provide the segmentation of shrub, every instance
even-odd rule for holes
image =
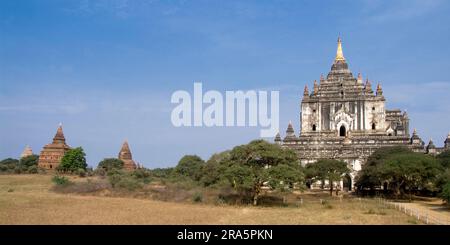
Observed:
[[[103,177],[107,174],[106,173],[105,169],[101,168],[98,168],[93,171],[93,175],[95,175]]]
[[[88,167],[86,170],[86,175],[90,177],[93,176],[94,176],[94,169],[93,171],[92,167]]]
[[[151,172],[149,170],[145,169],[137,169],[133,171],[131,175],[135,178],[141,181],[146,184],[151,182]]]
[[[85,177],[86,175],[86,171],[85,170],[80,168],[80,169],[77,170],[76,173],[79,177]]]
[[[58,186],[65,186],[70,184],[71,183],[67,177],[63,176],[56,175],[52,178],[52,182]]]
[[[115,188],[118,183],[123,177],[123,173],[122,173],[119,171],[112,171],[108,173],[108,180],[113,188]]]
[[[19,174],[20,174],[26,171],[26,169],[22,166],[19,165],[14,168],[14,173]]]
[[[110,185],[104,180],[95,181],[91,181],[89,178],[86,182],[77,182],[70,185],[58,186],[54,186],[53,190],[60,193],[90,193],[109,189]]]
[[[137,180],[136,179],[129,176],[122,176],[116,184],[115,187],[118,188],[125,189],[129,191],[133,191],[142,187],[142,183]]]
[[[202,202],[203,200],[203,194],[201,192],[198,192],[194,193],[192,200],[197,203]]]
[[[31,166],[28,168],[28,173],[33,174],[37,174],[38,172],[38,167],[35,165]]]

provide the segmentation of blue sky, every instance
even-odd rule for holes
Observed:
[[[84,0],[76,1],[44,0],[26,1],[4,0],[0,2],[0,158],[18,157],[27,143],[38,154],[43,146],[51,141],[61,121],[69,146],[84,146],[89,165],[94,166],[103,158],[116,156],[124,139],[128,139],[135,160],[150,168],[173,166],[183,154],[197,154],[206,159],[212,154],[259,137],[259,128],[250,127],[218,128],[176,128],[171,125],[170,114],[175,105],[170,103],[170,96],[177,89],[192,91],[194,82],[202,82],[204,90],[273,89],[280,91],[280,130],[284,131],[288,121],[292,119],[297,135],[299,130],[299,104],[305,83],[311,87],[313,80],[328,72],[335,54],[337,35],[342,35],[345,56],[354,74],[360,72],[375,82],[381,81],[387,101],[387,107],[407,110],[411,120],[411,130],[415,127],[426,142],[432,137],[436,145],[441,146],[450,129],[450,79],[448,73],[450,69],[450,3],[444,0],[364,1],[230,1]]]

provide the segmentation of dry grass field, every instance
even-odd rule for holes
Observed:
[[[354,198],[343,199],[343,201],[335,200],[328,201],[327,205],[320,204],[318,197],[304,194],[304,203],[299,207],[261,207],[220,205],[166,202],[151,200],[132,198],[92,196],[69,194],[59,194],[50,190],[52,186],[50,175],[0,175],[0,224],[415,224],[416,220],[397,211],[381,207],[374,201],[360,201]]]

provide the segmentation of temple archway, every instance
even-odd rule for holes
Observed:
[[[339,130],[339,136],[344,137],[346,136],[346,130],[345,126],[342,125]]]
[[[352,189],[352,181],[351,177],[348,174],[343,177],[343,190],[346,191],[351,191]]]

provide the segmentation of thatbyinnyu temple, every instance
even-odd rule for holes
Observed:
[[[450,134],[448,135],[443,148],[437,148],[430,139],[427,147],[415,130],[410,137],[409,126],[409,121],[407,113],[397,109],[391,110],[385,108],[385,99],[380,83],[373,92],[371,81],[364,81],[360,73],[355,79],[349,68],[343,54],[341,38],[338,38],[337,53],[330,71],[326,77],[321,76],[319,82],[315,81],[311,92],[305,85],[301,108],[300,122],[301,128],[298,138],[290,122],[283,140],[279,134],[275,137],[275,142],[296,151],[303,165],[312,163],[322,158],[330,158],[342,160],[348,163],[349,168],[353,170],[351,174],[345,178],[341,186],[347,189],[353,189],[354,177],[369,156],[378,148],[386,146],[406,146],[416,152],[422,152],[428,154],[438,154],[446,149],[450,149]]]

